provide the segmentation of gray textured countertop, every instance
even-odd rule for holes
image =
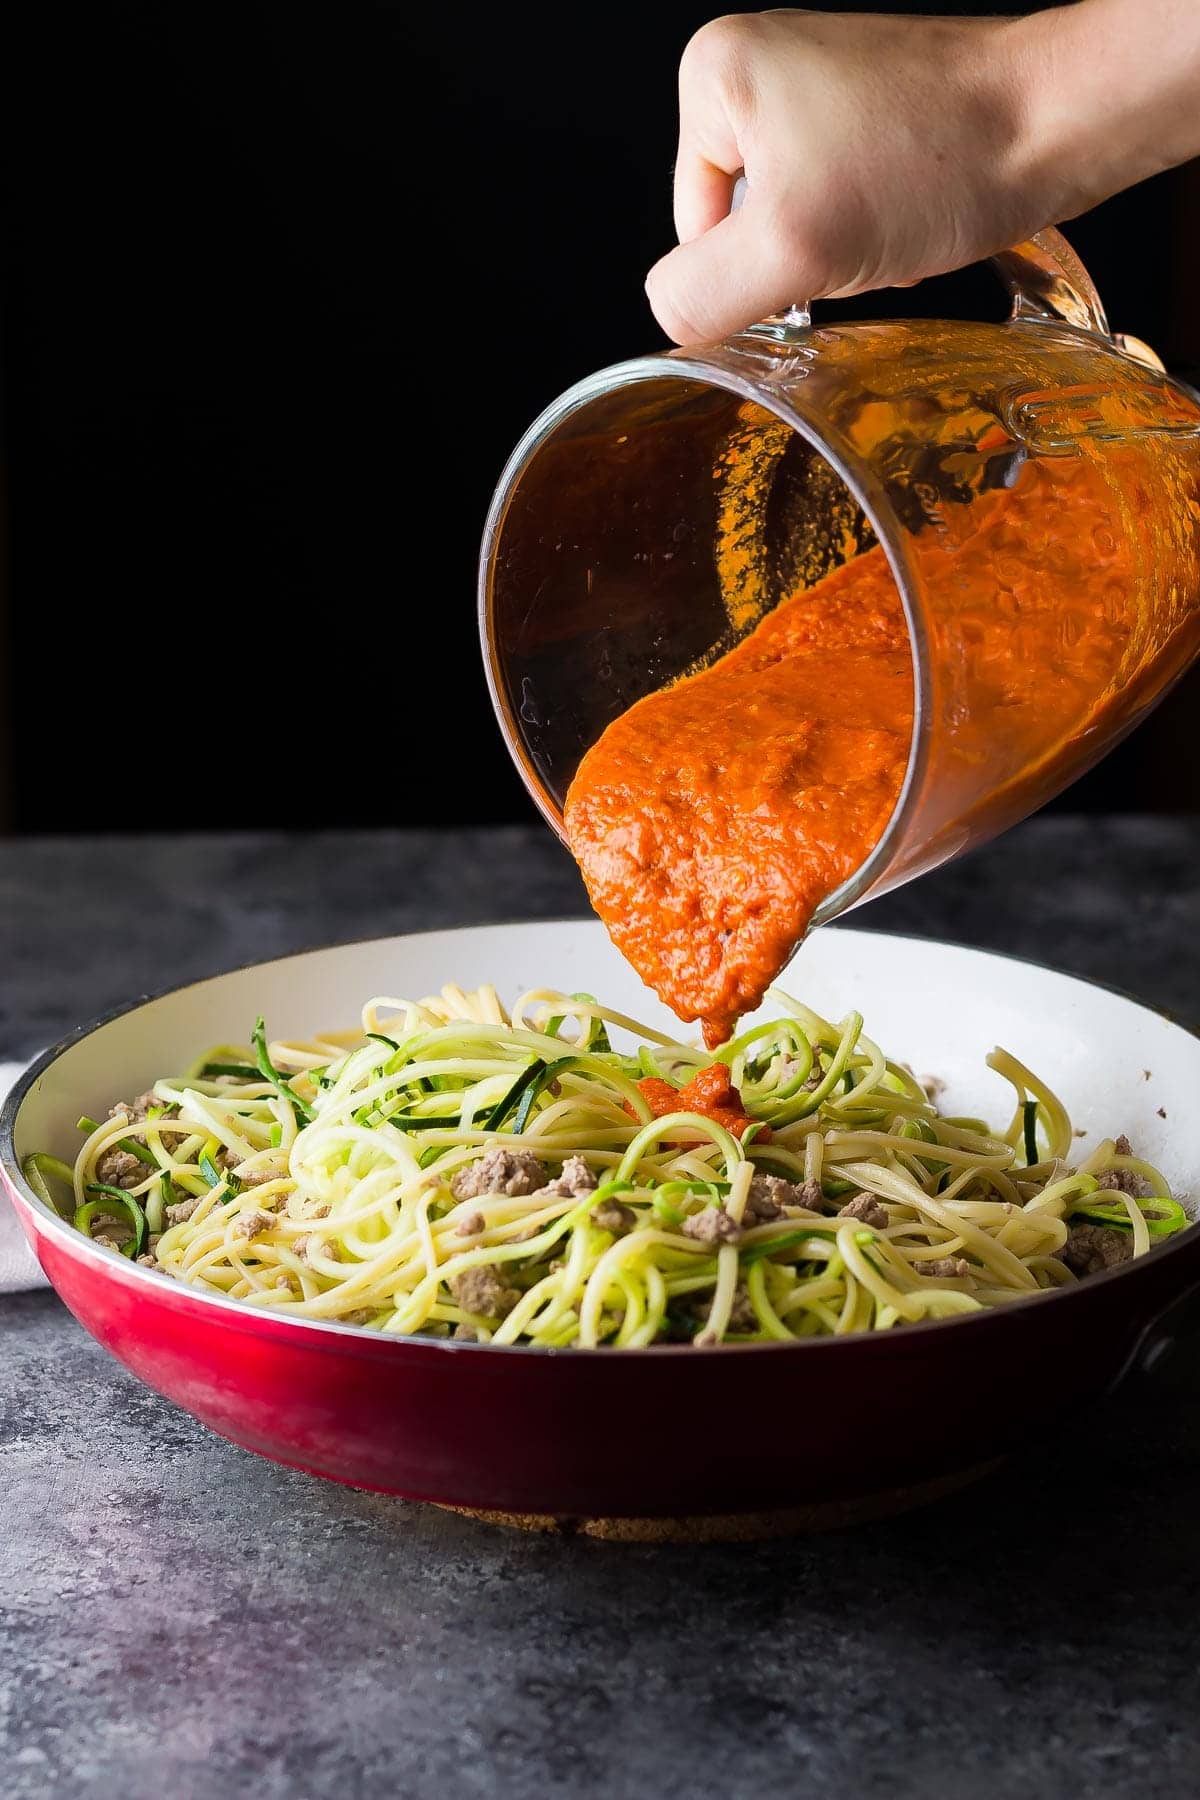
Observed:
[[[51,1295],[0,1298],[3,1535],[0,1539],[0,1789],[14,1800],[89,1795],[221,1797],[491,1796],[732,1800],[743,1795],[954,1796],[959,1800],[1194,1796],[1200,1782],[1200,1386],[1200,1328],[1188,1328],[1173,1359],[1127,1385],[1048,1448],[926,1512],[842,1534],[754,1546],[650,1548],[518,1535],[422,1507],[341,1490],[234,1450],[132,1380],[82,1333]],[[427,926],[583,911],[575,872],[541,830],[288,836],[0,845],[0,1057],[28,1053],[83,1017],[144,990],[305,945]],[[1099,822],[1060,816],[1036,821],[975,858],[877,904],[855,922],[986,945],[1110,981],[1200,1025],[1200,823],[1151,819]]]

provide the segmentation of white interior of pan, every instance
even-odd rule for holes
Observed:
[[[853,1008],[864,1013],[867,1031],[894,1057],[947,1081],[943,1107],[1008,1122],[1012,1090],[983,1064],[987,1052],[999,1042],[1040,1073],[1065,1101],[1086,1146],[1100,1136],[1126,1131],[1138,1152],[1161,1167],[1179,1197],[1200,1196],[1200,1138],[1189,1122],[1200,1085],[1200,1038],[1127,998],[1036,966],[954,946],[833,927],[816,933],[802,947],[779,985],[834,1021]],[[212,1043],[245,1041],[260,1010],[272,1037],[305,1036],[323,1027],[355,1025],[364,999],[377,995],[421,997],[451,980],[467,988],[493,981],[506,1000],[534,985],[589,992],[659,1028],[689,1036],[628,968],[597,923],[561,922],[435,932],[331,948],[245,969],[182,989],[115,1018],[73,1043],[37,1079],[20,1108],[14,1134],[19,1157],[38,1147],[72,1160],[80,1140],[74,1121],[84,1111],[101,1117],[114,1100],[141,1092],[153,1078],[178,1072]]]

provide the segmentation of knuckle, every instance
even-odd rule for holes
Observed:
[[[753,16],[732,14],[719,17],[702,26],[690,39],[684,51],[681,63],[681,80],[709,81],[727,85],[744,80],[757,34]]]

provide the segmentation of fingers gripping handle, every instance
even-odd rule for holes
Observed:
[[[807,330],[811,325],[811,308],[808,300],[794,302],[781,314],[775,316],[769,323],[781,325],[790,329]],[[749,190],[747,178],[744,173],[737,177],[731,200],[731,213],[739,210],[745,201]]]
[[[995,254],[991,259],[1013,298],[1013,319],[1037,319],[1064,323],[1113,340],[1100,296],[1080,258],[1057,230],[1048,227],[1023,243]],[[796,301],[772,322],[803,330],[811,325],[811,301]],[[736,178],[731,201],[731,212],[743,206],[749,191],[745,173]]]

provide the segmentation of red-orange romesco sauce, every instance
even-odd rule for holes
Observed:
[[[732,1084],[730,1066],[722,1062],[715,1062],[701,1070],[680,1090],[664,1080],[652,1077],[639,1080],[636,1084],[657,1119],[678,1111],[698,1113],[712,1119],[739,1139],[753,1122],[747,1113],[739,1090]],[[761,1143],[770,1140],[770,1128],[760,1123],[755,1140]],[[626,1105],[626,1110],[632,1113],[632,1108]],[[676,1140],[681,1146],[685,1140]]]
[[[626,958],[682,1020],[702,1019],[709,1047],[725,1041],[740,1014],[756,1006],[800,939],[819,903],[861,865],[882,834],[899,795],[909,754],[913,707],[911,655],[901,604],[884,553],[875,548],[774,609],[747,639],[711,667],[641,701],[612,723],[581,763],[565,803],[565,828],[595,908]]]

